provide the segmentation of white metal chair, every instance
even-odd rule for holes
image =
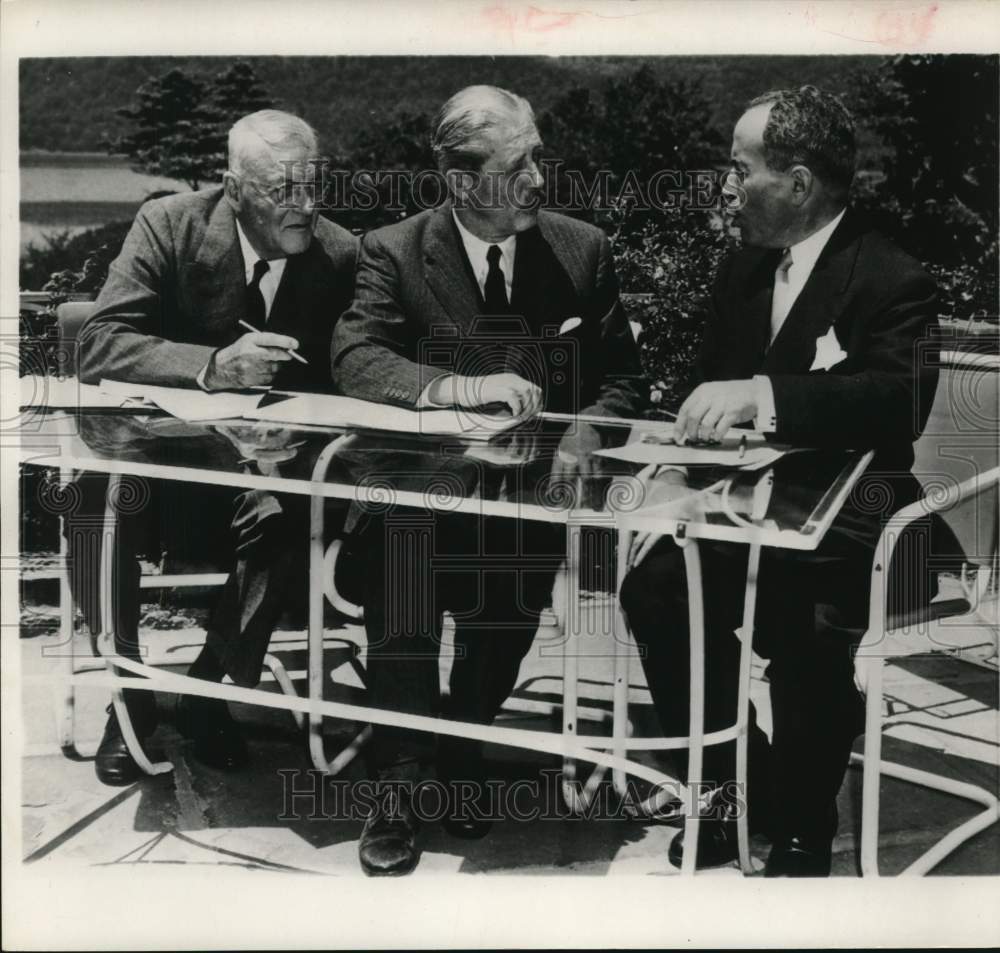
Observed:
[[[76,753],[75,709],[76,703],[74,674],[89,671],[103,671],[104,664],[95,659],[79,664],[75,654],[74,634],[76,623],[71,584],[68,546],[65,534],[60,533],[60,550],[58,563],[50,569],[35,570],[22,577],[28,579],[58,578],[59,584],[59,644],[56,648],[64,669],[56,700],[57,738],[64,751]],[[58,306],[56,313],[60,342],[60,372],[67,376],[76,376],[75,343],[81,327],[93,310],[93,301],[69,301]],[[142,574],[139,585],[142,590],[193,587],[216,587],[224,585],[228,578],[226,572],[163,573],[161,564],[159,572]],[[332,605],[348,618],[361,619],[361,610],[337,592],[333,582],[333,570],[341,546],[338,538],[328,547],[327,558],[330,569],[325,593]],[[294,679],[305,677],[305,672],[288,672],[281,660],[271,651],[263,658],[266,672],[262,680],[276,682],[285,694],[295,696]],[[194,656],[152,660],[151,664],[182,664],[192,661]],[[59,473],[60,487],[66,487],[73,479],[73,472],[63,468]],[[304,728],[306,718],[301,712],[291,711],[298,728]],[[127,720],[127,712],[123,705],[118,705],[119,717]],[[357,751],[352,750],[349,757],[341,758],[341,766],[346,765]],[[282,643],[281,648],[293,648],[295,643]]]
[[[983,808],[975,816],[961,824],[903,870],[902,874],[925,875],[967,840],[998,821],[1000,810],[997,792],[963,781],[882,759],[883,730],[900,718],[884,714],[884,666],[889,657],[907,654],[904,635],[943,617],[966,616],[983,627],[987,643],[992,641],[992,668],[996,670],[997,620],[997,524],[1000,493],[1000,467],[996,466],[997,381],[1000,362],[995,356],[946,354],[942,356],[946,367],[931,417],[938,425],[930,427],[917,446],[915,472],[925,475],[925,497],[897,512],[887,524],[878,543],[872,569],[868,629],[858,649],[856,667],[859,685],[867,696],[864,753],[852,755],[852,763],[863,765],[861,868],[863,875],[878,875],[880,780],[885,776],[969,800]],[[922,575],[910,591],[926,589],[926,559],[919,553],[917,563],[900,574],[892,560],[907,560],[918,547],[899,546],[909,526],[926,519],[944,519],[968,558],[962,562],[959,581],[964,598],[927,602],[899,613],[897,588],[900,577],[913,581],[915,572]],[[961,481],[948,473],[962,466],[975,474]],[[896,570],[896,586],[889,586],[890,567]]]

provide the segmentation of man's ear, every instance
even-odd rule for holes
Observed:
[[[231,207],[237,212],[241,210],[241,190],[239,180],[232,172],[226,171],[223,176],[223,184],[224,194]]]
[[[801,205],[807,201],[813,190],[815,180],[812,172],[804,165],[795,165],[788,171],[791,178],[791,195],[793,203]]]

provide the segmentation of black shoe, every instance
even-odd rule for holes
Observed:
[[[359,841],[359,859],[363,872],[370,876],[396,876],[410,873],[415,867],[419,859],[419,852],[416,846],[417,821],[412,812],[409,797],[402,784],[389,784],[381,791],[378,801],[365,822]]]
[[[740,805],[729,797],[724,786],[714,793],[701,816],[698,837],[696,867],[700,869],[725,865],[738,859],[738,838],[736,818]],[[684,834],[683,829],[672,841],[668,850],[668,858],[673,865],[678,867],[682,865],[684,849]],[[750,831],[758,830],[751,822]]]
[[[96,754],[95,763],[96,775],[103,784],[114,786],[123,786],[132,784],[142,778],[144,773],[129,752],[114,710],[111,708],[102,739]]]
[[[241,731],[233,719],[225,702],[215,699],[206,699],[196,696],[180,696],[177,707],[177,728],[187,738],[193,740],[195,757],[205,765],[222,770],[232,771],[244,767],[249,761],[249,755]]]
[[[798,837],[792,837],[773,846],[766,862],[764,873],[764,877],[830,877],[832,863],[832,845],[828,842],[821,844],[809,843]]]
[[[696,866],[699,869],[721,866],[732,862],[738,858],[738,846],[737,827],[734,820],[720,820],[712,818],[703,818],[699,825]],[[672,841],[668,850],[668,858],[673,865],[679,868],[682,864],[684,851],[684,834],[683,829]]]

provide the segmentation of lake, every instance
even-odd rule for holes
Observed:
[[[130,220],[147,196],[156,191],[188,191],[188,185],[175,180],[132,172],[127,160],[99,153],[22,153],[20,157],[20,247],[22,251],[29,244],[44,245],[46,236],[68,231],[72,234],[114,221]]]

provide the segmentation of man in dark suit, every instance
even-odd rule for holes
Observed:
[[[539,209],[539,139],[530,105],[523,98],[492,86],[472,86],[454,95],[441,109],[431,142],[451,198],[442,206],[367,235],[362,243],[355,300],[334,331],[333,368],[336,385],[347,395],[408,407],[505,405],[515,416],[540,409],[634,417],[640,405],[639,358],[621,305],[608,240],[598,228]],[[489,724],[514,686],[521,661],[529,649],[566,543],[561,528],[543,523],[445,514],[434,517],[434,554],[463,555],[462,573],[432,574],[417,560],[390,561],[389,520],[372,521],[365,543],[369,567],[365,608],[372,700],[377,707],[429,715],[438,711],[438,662],[442,611],[451,610],[456,621],[449,717]],[[359,846],[362,868],[369,874],[406,873],[417,863],[413,817],[404,797],[384,800],[368,819]],[[414,782],[421,753],[417,734],[375,727],[372,754],[380,780]],[[478,745],[442,741],[438,767],[454,793],[459,778],[481,791],[484,777]],[[451,811],[445,825],[457,836],[482,837],[489,825],[473,812]],[[581,459],[593,447],[594,431],[581,425],[563,440],[561,460]],[[545,361],[545,342],[573,342],[571,367]],[[413,616],[428,623],[413,627],[404,608],[414,605]]]
[[[719,439],[731,426],[752,426],[789,445],[877,450],[869,470],[815,554],[763,550],[754,647],[767,660],[773,723],[771,743],[750,717],[747,799],[751,829],[770,834],[773,844],[766,868],[768,876],[824,876],[830,873],[832,841],[837,829],[836,799],[854,739],[863,726],[863,706],[853,681],[853,653],[865,627],[872,555],[884,518],[918,495],[911,445],[927,420],[937,383],[929,348],[936,319],[934,286],[919,264],[865,224],[846,204],[855,162],[854,121],[837,98],[809,87],[765,94],[752,102],[735,127],[727,187],[745,247],[723,265],[714,285],[693,391],[681,407],[675,429],[686,438]],[[682,553],[671,541],[651,537],[637,538],[620,599],[639,646],[650,688],[665,733],[688,733],[687,597]],[[706,588],[706,728],[714,731],[735,721],[738,647],[733,631],[741,625],[746,548],[710,543],[701,546]],[[720,793],[713,800],[699,834],[698,863],[705,867],[736,858],[735,804]],[[735,745],[706,747],[704,780],[733,792]],[[685,846],[679,836],[671,846],[671,860],[679,864]],[[683,483],[683,476],[673,471],[665,480]]]
[[[296,390],[330,391],[329,350],[334,322],[351,300],[358,240],[339,226],[318,217],[316,134],[302,119],[276,110],[264,110],[239,119],[229,133],[229,166],[221,187],[150,201],[141,208],[78,341],[81,380],[96,384],[103,378],[212,391],[267,385]],[[212,618],[205,647],[189,674],[218,682],[227,673],[240,686],[256,685],[270,635],[293,585],[301,581],[294,556],[305,536],[306,503],[252,490],[236,498],[233,525],[237,559]],[[194,736],[196,753],[209,764],[231,768],[245,760],[246,749],[224,702],[188,697],[180,706],[181,726]],[[137,657],[138,570],[135,558],[136,521],[123,516],[119,521],[116,561],[116,643],[122,655]],[[112,712],[96,760],[97,775],[108,784],[127,784],[140,776]],[[155,710],[149,692],[126,692],[130,714],[141,738],[155,728]],[[173,512],[173,519],[197,518],[205,488],[180,495],[190,512]],[[245,456],[254,456],[252,434],[234,434]],[[274,457],[274,448],[260,446],[260,459]],[[103,481],[98,481],[96,502],[103,509]],[[295,349],[307,363],[291,358]],[[245,331],[240,320],[258,330]]]

